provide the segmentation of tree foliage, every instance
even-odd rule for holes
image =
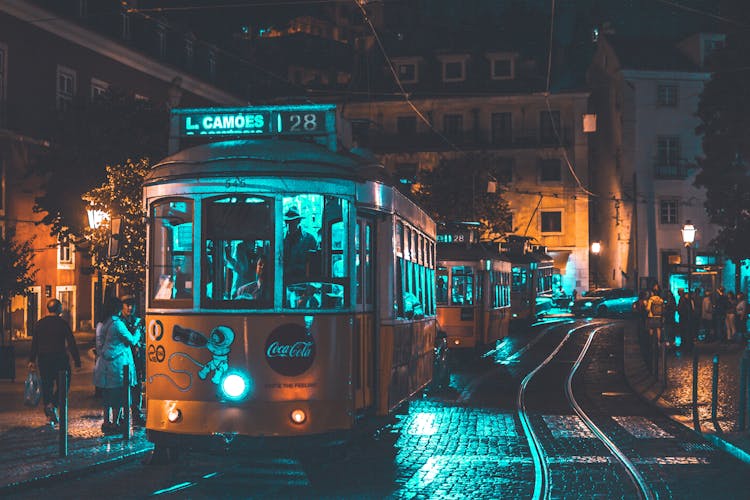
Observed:
[[[13,297],[17,295],[28,295],[30,287],[34,285],[34,279],[38,270],[34,268],[32,241],[20,243],[14,240],[15,232],[9,229],[4,236],[0,236],[0,304],[5,304]]]
[[[51,226],[51,235],[69,234],[81,236],[86,225],[85,213],[86,205],[80,195],[103,183],[106,175],[103,166],[120,164],[131,158],[160,158],[165,156],[168,133],[168,114],[165,108],[158,108],[145,101],[137,99],[131,94],[113,88],[103,96],[92,101],[84,100],[77,101],[55,121],[51,122],[46,134],[51,138],[51,145],[47,153],[36,162],[35,171],[45,177],[44,194],[36,198],[35,212],[44,213],[42,222]]]
[[[84,229],[84,235],[91,245],[90,251],[94,258],[94,266],[104,274],[114,279],[122,285],[133,291],[143,290],[145,282],[145,260],[146,214],[142,207],[142,192],[144,180],[151,166],[146,158],[135,161],[127,160],[122,165],[106,166],[106,180],[102,185],[91,190],[83,195],[83,200],[88,203],[89,207],[107,213],[110,217],[97,229]],[[119,254],[114,257],[109,257],[110,232],[111,220],[119,216],[122,220],[119,238]]]
[[[418,175],[418,183],[415,194],[417,200],[435,220],[443,223],[473,221],[480,222],[482,238],[486,240],[497,240],[512,230],[510,226],[511,216],[507,201],[502,196],[504,190],[501,182],[507,174],[506,167],[500,164],[490,156],[475,154],[469,154],[453,159],[443,159],[431,170],[420,171]],[[496,192],[489,192],[494,185]]]
[[[750,257],[750,115],[747,111],[750,107],[750,87],[747,83],[750,72],[750,31],[744,26],[728,32],[725,48],[715,54],[713,61],[716,69],[701,96],[697,113],[701,123],[698,128],[698,133],[703,135],[703,156],[697,160],[700,170],[696,178],[696,185],[707,189],[706,208],[712,222],[721,228],[713,244],[727,256],[736,262]],[[734,19],[741,19],[745,24],[750,23],[750,5],[744,0],[734,0],[725,4],[724,15]]]

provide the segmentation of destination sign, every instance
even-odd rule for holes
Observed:
[[[176,109],[172,111],[173,117],[177,122],[180,137],[213,136],[287,135],[316,135],[335,134],[335,107],[330,105],[297,105],[295,106],[271,106],[240,108],[218,108]]]

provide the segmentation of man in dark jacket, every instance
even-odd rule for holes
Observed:
[[[43,402],[45,406],[44,411],[52,424],[58,421],[56,404],[59,396],[59,386],[57,388],[58,374],[61,370],[66,372],[68,388],[70,384],[70,366],[65,344],[73,357],[76,369],[81,367],[81,360],[71,328],[60,316],[62,312],[62,303],[56,299],[50,299],[47,303],[48,315],[37,322],[32,342],[29,363],[29,370],[34,369],[37,363],[41,380]]]

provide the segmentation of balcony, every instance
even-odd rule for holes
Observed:
[[[562,145],[566,147],[572,145],[572,136],[571,129],[566,127],[560,131],[561,144],[556,135],[542,134],[539,129],[530,129],[514,130],[512,136],[493,142],[488,131],[470,132],[464,132],[457,134],[447,134],[441,131],[442,135],[454,145],[462,149],[492,149],[496,150],[553,148]],[[381,153],[433,151],[443,151],[452,150],[451,146],[436,133],[432,132],[420,133],[378,133],[370,131],[356,137],[360,145]]]
[[[685,180],[689,175],[689,166],[685,164],[679,164],[675,165],[654,165],[654,178],[661,180]]]

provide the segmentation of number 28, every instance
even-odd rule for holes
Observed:
[[[290,120],[291,124],[290,131],[315,131],[317,128],[317,116],[311,113],[302,115],[298,114],[294,114],[290,115]]]

